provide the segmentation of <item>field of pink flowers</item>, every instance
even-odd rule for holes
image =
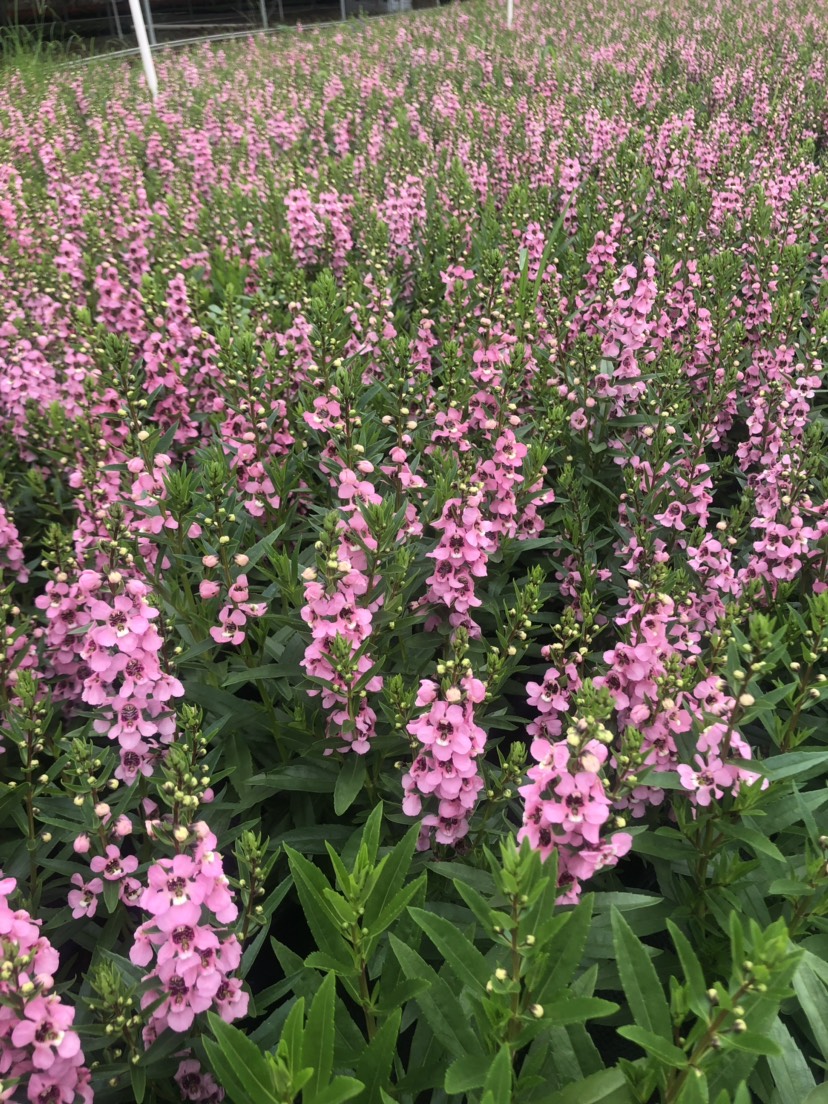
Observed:
[[[474,0],[411,16],[159,55],[160,99],[152,106],[138,68],[115,60],[73,69],[0,69],[0,1101],[58,1104],[229,1100],[235,1104],[824,1104],[828,1099],[828,521],[823,348],[828,340],[828,12],[816,5],[714,0],[519,0],[512,32],[492,0]]]

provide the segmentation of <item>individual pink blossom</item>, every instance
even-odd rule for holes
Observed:
[[[73,874],[71,879],[71,883],[79,888],[69,892],[67,900],[72,912],[73,918],[90,917],[94,916],[97,909],[98,899],[103,890],[103,883],[101,879],[95,878],[86,883],[80,874]]]

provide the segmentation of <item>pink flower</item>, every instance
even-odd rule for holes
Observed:
[[[72,916],[76,919],[83,917],[91,917],[96,913],[98,902],[98,896],[103,890],[103,882],[96,878],[85,884],[81,874],[72,875],[71,882],[79,888],[69,892],[67,900],[69,905],[72,909]]]
[[[119,848],[114,845],[107,845],[104,856],[96,856],[91,860],[90,867],[93,872],[102,874],[107,881],[118,881],[127,875],[133,873],[138,867],[138,859],[133,856],[122,856]]]
[[[76,1033],[70,1030],[74,1017],[74,1010],[60,1003],[59,998],[39,996],[28,1002],[24,1010],[24,1018],[18,1021],[11,1034],[12,1043],[17,1047],[32,1047],[32,1065],[39,1070],[49,1070],[58,1058],[71,1059],[80,1052],[80,1041]]]

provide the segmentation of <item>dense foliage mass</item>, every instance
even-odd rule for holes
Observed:
[[[0,732],[0,1100],[51,1104],[183,1101],[528,1104],[818,1104],[828,1052],[828,718],[828,527],[822,349],[828,339],[827,16],[824,9],[709,0],[520,3],[511,33],[499,6],[474,2],[423,15],[163,56],[155,108],[136,69],[121,61],[38,74],[5,70],[0,83]]]

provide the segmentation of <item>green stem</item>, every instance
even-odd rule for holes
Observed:
[[[664,1104],[672,1104],[680,1098],[684,1086],[692,1070],[700,1068],[700,1064],[708,1052],[713,1046],[718,1033],[730,1013],[727,1009],[722,1009],[709,1025],[705,1033],[695,1045],[688,1059],[688,1066],[681,1071],[673,1069],[669,1077],[664,1099]],[[732,1006],[738,1005],[741,999],[750,989],[750,984],[744,981],[732,998]]]
[[[365,1019],[367,1036],[370,1043],[375,1036],[377,1028],[375,1017],[371,1007],[371,996],[367,974],[367,965],[364,959],[360,955],[360,987],[361,1003]]]

